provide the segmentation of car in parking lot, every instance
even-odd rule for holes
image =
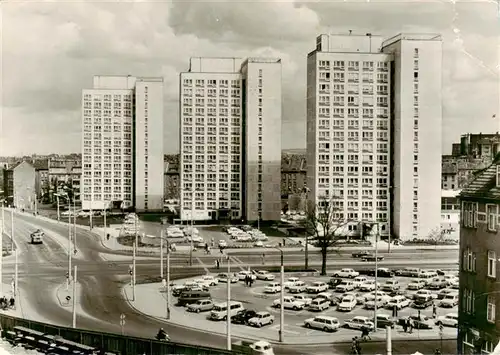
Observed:
[[[384,328],[387,326],[391,326],[389,327],[394,328],[395,324],[395,322],[393,318],[388,314],[379,313],[376,315],[377,323],[377,328]]]
[[[341,283],[343,280],[342,278],[338,278],[332,277],[327,283],[330,289],[335,289],[337,285]]]
[[[360,258],[366,255],[370,255],[370,252],[366,251],[359,251],[361,252],[356,252],[352,253],[352,257],[355,258]]]
[[[378,283],[375,283],[375,280],[366,280],[366,281],[360,284],[359,290],[363,292],[365,292],[374,291],[376,287],[376,284],[379,286],[381,285]]]
[[[231,317],[231,322],[237,324],[242,324],[244,325],[248,324],[249,319],[250,319],[256,316],[257,312],[253,310],[249,310],[245,309],[240,311],[235,315]]]
[[[196,302],[192,304],[188,305],[187,310],[190,312],[195,312],[197,313],[206,311],[210,311],[213,309],[214,305],[213,301],[208,299],[204,299],[206,300],[199,300]]]
[[[440,325],[452,327],[458,327],[458,314],[456,313],[449,313],[443,316],[439,316],[436,321],[436,325]]]
[[[302,281],[297,281],[295,284],[295,285],[289,287],[288,292],[293,293],[301,293],[306,291],[307,285]]]
[[[448,285],[448,281],[447,281],[444,279],[437,277],[436,277],[432,279],[427,283],[427,288],[431,290],[438,290],[446,288]]]
[[[275,275],[272,274],[265,270],[259,270],[258,272],[257,270],[256,276],[258,280],[271,281],[275,279]]]
[[[368,280],[367,277],[363,276],[356,276],[352,281],[354,285],[355,288],[359,288],[360,287],[362,283],[366,282]]]
[[[440,290],[437,294],[437,299],[439,300],[443,299],[446,295],[451,294],[457,293],[457,290],[449,288],[447,288]]]
[[[218,282],[223,283],[227,283],[229,279],[231,283],[237,283],[239,280],[240,279],[232,274],[228,275],[227,273],[221,273],[217,275]]]
[[[426,298],[418,298],[418,299],[414,301],[411,305],[411,307],[418,309],[426,309],[434,304],[434,302],[432,299]]]
[[[407,267],[408,268],[399,269],[395,271],[395,275],[399,276],[408,277],[418,277],[420,272],[420,270],[419,268],[415,268]]]
[[[296,299],[292,296],[285,296],[283,299],[283,304],[285,309],[301,310],[305,308],[305,303]],[[280,307],[281,305],[281,299],[278,299],[273,301],[273,307]]]
[[[211,275],[205,275],[201,277],[205,282],[211,286],[214,286],[218,284],[218,279]]]
[[[274,322],[274,316],[270,314],[271,313],[264,311],[260,311],[262,312],[257,312],[256,315],[248,320],[248,323],[250,326],[259,327],[259,328],[266,325],[271,324]]]
[[[434,270],[420,270],[418,276],[419,278],[430,279],[438,276],[437,272]]]
[[[413,300],[417,301],[418,300],[430,300],[437,299],[437,294],[435,294],[428,290],[420,290],[413,294]]]
[[[400,284],[398,280],[388,280],[381,286],[382,291],[391,292],[395,292],[399,290],[400,288]]]
[[[247,279],[247,277],[249,277],[253,280],[256,280],[256,275],[254,274],[249,270],[243,270],[239,272],[238,273],[237,275],[240,281],[243,281]]]
[[[281,291],[281,286],[279,283],[275,282],[271,282],[266,285],[264,289],[264,293],[277,293]]]
[[[452,282],[454,282],[458,281],[458,277],[452,274],[446,274],[442,275],[442,277],[447,283],[447,286],[450,286]]]
[[[383,308],[387,303],[388,302],[386,298],[379,296],[378,296],[375,301],[375,298],[372,298],[368,300],[364,303],[364,308],[369,310],[374,309],[375,309],[375,302],[378,309]]]
[[[209,281],[201,278],[199,279],[195,279],[194,281],[198,286],[202,288],[202,290],[208,291],[211,285],[213,284]]]
[[[335,271],[333,274],[334,277],[350,278],[354,278],[357,276],[359,276],[359,272],[349,268],[343,268],[343,269]]]
[[[433,327],[433,323],[431,319],[429,317],[425,316],[412,315],[409,317],[413,320],[415,329],[432,329]],[[409,318],[407,317],[403,317],[398,319],[398,324],[403,326],[404,322]]]
[[[427,284],[425,280],[419,279],[418,280],[414,280],[408,283],[407,288],[409,290],[418,290],[423,289],[426,285]]]
[[[329,308],[330,306],[330,301],[326,299],[322,298],[315,298],[317,299],[313,299],[311,303],[309,304],[308,309],[311,311],[323,311]]]
[[[457,305],[459,300],[459,296],[458,293],[452,293],[447,295],[441,300],[440,301],[438,305],[441,307],[446,308],[452,308]]]
[[[409,299],[404,296],[400,295],[398,295],[393,297],[387,302],[386,307],[387,308],[392,310],[395,307],[399,310],[409,306],[411,302]]]
[[[353,281],[348,280],[344,280],[336,286],[335,291],[341,293],[351,291],[355,289],[355,285]]]
[[[290,288],[290,287],[295,285],[296,283],[300,281],[300,279],[296,277],[290,277],[284,282],[284,286],[286,290]]]
[[[306,319],[304,322],[304,327],[309,328],[321,330],[328,332],[330,332],[337,331],[340,326],[340,324],[337,318],[328,316],[324,316],[320,315],[313,318]]]
[[[348,295],[344,297],[343,297],[339,304],[337,306],[337,310],[340,311],[346,311],[348,312],[353,310],[357,304],[357,302],[356,298],[352,295]]]
[[[395,276],[394,272],[387,268],[384,268],[380,267],[378,268],[377,269],[377,277],[384,278],[391,278]],[[371,276],[375,276],[375,268],[371,268],[369,269],[364,269],[358,272],[362,275]]]
[[[372,330],[374,329],[374,325],[372,321],[367,317],[363,316],[356,316],[349,320],[346,320],[344,324],[345,327],[351,329],[356,329],[360,330],[363,328],[369,328],[367,329]]]
[[[305,305],[306,306],[310,306],[308,305],[312,302],[312,298],[308,297],[304,295],[293,295],[292,297],[296,300],[304,303]]]
[[[449,282],[449,286],[453,289],[459,289],[459,280],[458,278],[454,280],[452,280]]]
[[[324,292],[328,290],[328,286],[325,282],[319,281],[314,281],[311,285],[307,286],[306,289],[307,293],[313,293],[311,294],[317,293],[315,294],[319,293]]]
[[[223,249],[228,247],[228,245],[226,241],[224,240],[219,240],[218,245],[220,249]]]

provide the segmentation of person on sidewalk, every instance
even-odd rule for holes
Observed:
[[[10,308],[15,308],[15,300],[13,296],[12,295],[9,301],[10,303]]]
[[[414,326],[414,320],[410,318],[409,321],[409,333],[412,334]]]
[[[406,333],[408,329],[408,319],[403,319],[402,324],[404,332]]]
[[[398,309],[396,305],[394,305],[393,308],[392,314],[393,318],[396,318],[398,314]]]
[[[437,315],[437,309],[436,304],[437,303],[433,302],[433,306],[432,310],[433,318],[436,319]]]

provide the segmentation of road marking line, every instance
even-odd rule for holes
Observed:
[[[207,274],[209,273],[209,269],[207,267],[201,260],[199,257],[196,257],[196,258],[199,263],[204,269]]]
[[[241,260],[240,260],[237,258],[233,256],[231,256],[231,260],[232,260],[237,264],[242,264]],[[237,265],[241,270],[241,271],[245,271],[248,269],[246,269],[242,266],[241,265]]]

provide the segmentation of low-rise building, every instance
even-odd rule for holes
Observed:
[[[50,183],[50,187],[48,199],[52,202],[54,193],[60,193],[62,186],[68,187],[72,189],[76,201],[80,201],[80,186],[82,170],[82,164],[80,159],[69,159],[61,158],[57,159],[53,158],[48,161],[48,174]]]
[[[460,190],[442,190],[441,207],[441,230],[445,238],[449,239],[451,238],[453,239],[458,238],[459,234],[460,224],[460,205],[459,198]]]
[[[281,163],[281,192],[282,198],[287,199],[289,194],[290,195],[301,193],[307,181],[307,171],[305,154],[297,154],[283,153]]]
[[[164,179],[164,200],[179,200],[180,196],[179,168],[178,164],[172,162],[164,162],[165,166]]]
[[[460,245],[459,321],[457,345],[459,354],[485,354],[492,353],[495,345],[500,341],[499,311],[500,291],[499,269],[500,245],[498,241],[500,237],[500,161],[498,157],[491,165],[479,173],[468,186],[464,188],[460,194],[461,210]]]
[[[475,158],[466,156],[462,157],[443,156],[442,163],[442,190],[456,190],[461,189],[469,183],[474,178],[474,174],[479,170],[483,169],[491,164],[491,160],[483,158]]]

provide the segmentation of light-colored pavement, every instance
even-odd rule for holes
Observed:
[[[258,281],[252,288],[248,288],[241,282],[232,285],[231,290],[232,300],[242,302],[245,308],[260,311],[266,310],[275,316],[275,324],[258,329],[240,325],[231,325],[231,332],[235,338],[248,339],[264,339],[275,343],[279,338],[279,310],[270,307],[274,299],[279,299],[279,294],[269,295],[263,294],[263,288],[266,283],[262,281]],[[354,336],[359,335],[359,331],[342,329],[333,334],[315,330],[310,330],[303,327],[305,319],[313,317],[318,314],[306,310],[298,311],[286,310],[284,333],[286,343],[295,344],[322,344],[340,341],[348,341]],[[124,293],[133,308],[144,314],[166,322],[166,300],[164,287],[159,283],[136,285],[136,299],[132,301],[132,288],[128,284],[124,289]],[[182,307],[175,306],[176,298],[171,296],[171,317],[169,322],[188,328],[207,329],[215,333],[222,335],[226,334],[226,323],[206,320],[208,313],[193,314],[188,312]],[[439,336],[436,325],[433,330],[422,330],[416,331],[412,334],[404,333],[399,325],[393,332],[393,339],[437,339]],[[334,307],[321,313],[338,318],[341,323],[357,315],[372,317],[374,312],[365,310],[357,305],[354,311],[347,313],[337,312]],[[211,288],[212,297],[215,301],[226,302],[226,284],[220,284]],[[456,338],[456,328],[444,328],[443,339]],[[398,318],[412,314],[417,314],[417,310],[407,308],[398,312]],[[383,340],[385,336],[384,330],[379,330],[371,336],[375,340]],[[438,315],[456,312],[456,308],[446,310],[438,308]],[[431,316],[432,309],[420,311],[422,315]],[[321,278],[304,277],[304,281],[317,280]],[[391,314],[391,311],[383,309],[380,313]],[[400,279],[406,284],[407,280]],[[166,328],[168,333],[168,324]]]

